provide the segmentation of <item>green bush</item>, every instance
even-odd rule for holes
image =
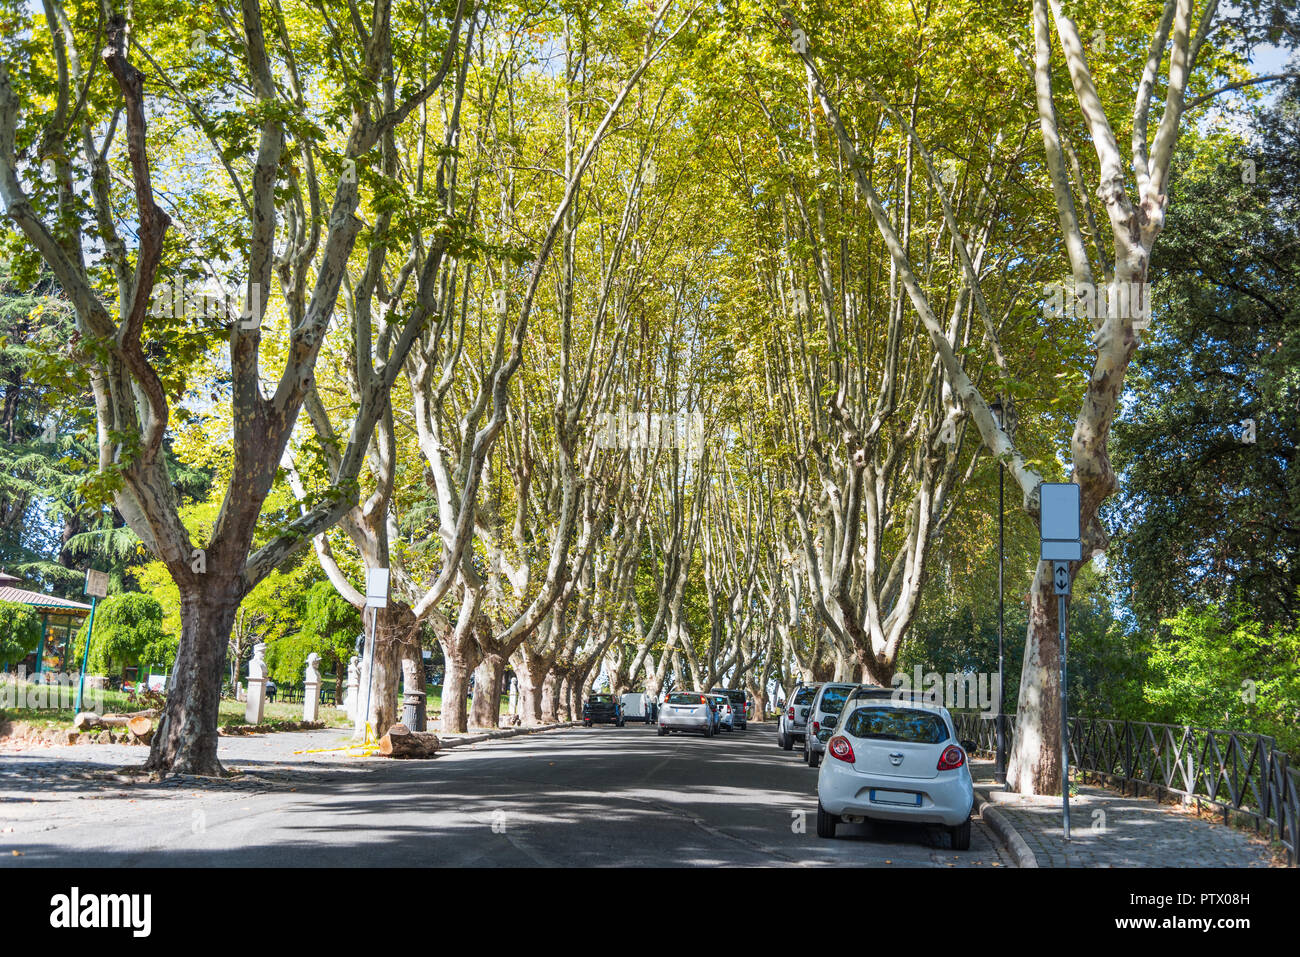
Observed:
[[[33,608],[23,603],[0,601],[0,664],[12,666],[38,649],[42,632],[40,618]]]
[[[175,656],[176,639],[163,631],[163,607],[153,596],[139,593],[126,593],[111,596],[98,602],[94,617],[94,633],[88,664],[88,672],[107,675],[114,671],[114,667],[133,662],[170,668]],[[79,668],[90,621],[89,616],[77,634],[69,661]]]
[[[361,615],[356,608],[340,596],[328,581],[318,581],[307,591],[304,614],[299,631],[269,642],[266,658],[270,675],[277,683],[296,685],[302,683],[307,656],[314,651],[321,656],[320,669],[323,673],[334,672],[336,676],[342,675],[356,638],[362,629]]]
[[[1152,643],[1143,692],[1150,711],[1147,720],[1264,734],[1275,737],[1282,749],[1295,756],[1300,753],[1300,628],[1261,624],[1245,606],[1235,605],[1224,608],[1212,606],[1203,611],[1185,610],[1163,623],[1170,629],[1170,636]]]

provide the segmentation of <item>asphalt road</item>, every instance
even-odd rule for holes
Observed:
[[[228,781],[173,780],[160,784],[121,784],[105,777],[112,765],[143,758],[143,752],[110,745],[0,753],[0,868],[41,865],[108,866],[555,866],[818,865],[963,867],[1012,865],[982,823],[975,821],[970,851],[952,851],[945,831],[910,825],[842,825],[835,841],[815,836],[816,772],[776,746],[772,724],[708,738],[683,735],[658,736],[651,725],[562,730],[447,750],[428,762],[349,758],[342,754],[291,755],[293,749],[336,745],[340,733],[281,734],[222,741],[222,761],[244,773]]]

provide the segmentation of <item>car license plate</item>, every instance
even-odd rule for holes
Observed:
[[[917,806],[921,806],[921,794],[917,792],[882,790],[872,788],[870,792],[870,800],[874,803],[881,803]]]

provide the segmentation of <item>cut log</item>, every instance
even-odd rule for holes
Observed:
[[[440,742],[436,734],[429,732],[412,732],[404,724],[394,724],[379,741],[380,754],[396,758],[431,758],[440,748]]]
[[[107,715],[102,716],[92,712],[80,712],[74,717],[73,726],[78,731],[96,730],[113,727],[127,727],[131,719],[124,716]]]
[[[139,739],[144,739],[151,736],[153,724],[153,717],[146,715],[139,715],[128,718],[127,726],[133,736]]]

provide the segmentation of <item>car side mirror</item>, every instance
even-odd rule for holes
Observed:
[[[975,741],[968,739],[964,739],[959,742],[961,746],[968,754],[977,750],[977,745]]]

